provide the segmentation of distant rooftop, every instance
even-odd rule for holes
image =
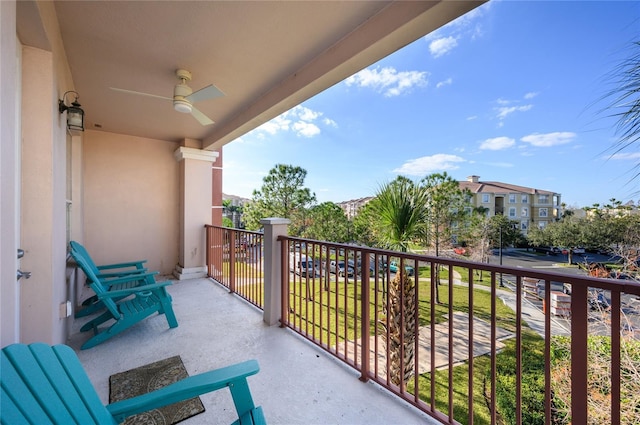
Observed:
[[[545,190],[521,186],[507,183],[491,181],[481,181],[479,176],[472,175],[468,177],[466,181],[459,181],[460,187],[463,190],[467,189],[474,193],[524,193],[533,195],[538,194],[543,194],[554,195],[556,192]]]

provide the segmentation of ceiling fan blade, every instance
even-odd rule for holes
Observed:
[[[201,89],[197,91],[186,97],[187,100],[193,103],[204,100],[211,99],[224,96],[224,93],[222,91],[212,84]]]
[[[110,89],[112,90],[130,94],[140,95],[144,96],[157,98],[167,100],[173,100],[173,98],[164,96],[162,96],[151,94],[135,91],[111,87]]]
[[[200,111],[194,107],[192,105],[192,109],[191,113],[194,118],[196,118],[200,124],[204,126],[213,124],[215,122],[205,115]]]

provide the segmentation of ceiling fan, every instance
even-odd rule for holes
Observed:
[[[110,87],[113,90],[126,93],[158,98],[166,100],[171,100],[176,111],[184,113],[189,113],[203,126],[209,125],[215,122],[193,106],[195,102],[206,100],[224,96],[224,93],[212,84],[205,87],[197,91],[193,92],[187,83],[192,77],[189,71],[182,69],[178,69],[175,74],[180,81],[175,87],[173,98],[123,89]]]

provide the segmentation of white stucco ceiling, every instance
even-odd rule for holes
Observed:
[[[476,1],[106,1],[58,1],[55,5],[65,49],[79,101],[86,113],[86,128],[165,140],[199,139],[207,149],[218,148],[274,117],[481,4]],[[112,87],[171,97],[177,80],[174,73],[177,68],[187,69],[194,75],[190,85],[195,91],[212,83],[225,93],[224,97],[196,103],[197,108],[216,122],[212,126],[201,126],[191,115],[174,112],[171,101],[113,91]]]

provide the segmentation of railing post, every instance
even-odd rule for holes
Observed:
[[[288,226],[292,221],[282,218],[265,218],[260,221],[264,228],[264,321],[269,325],[275,325],[280,318],[281,310],[281,300],[282,292],[281,281],[282,271],[281,260],[282,255],[278,245],[278,236],[288,234]]]
[[[571,303],[571,412],[572,422],[576,424],[587,423],[588,383],[587,341],[588,335],[588,314],[587,310],[588,300],[588,288],[585,284],[580,286],[572,284]]]
[[[236,251],[236,233],[234,230],[226,229],[225,230],[226,235],[228,235],[229,243],[229,289],[231,293],[235,293],[235,285]]]
[[[364,382],[369,381],[370,367],[370,359],[371,355],[370,348],[370,338],[371,334],[370,329],[370,271],[370,256],[368,252],[362,250],[361,265],[362,286],[361,309],[361,338],[362,342],[361,355],[361,375],[359,379]]]

